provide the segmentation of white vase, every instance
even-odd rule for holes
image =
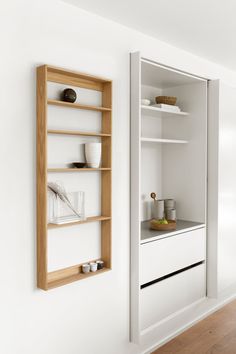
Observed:
[[[100,167],[101,157],[101,143],[86,143],[85,146],[85,155],[87,166],[91,168],[98,168]]]

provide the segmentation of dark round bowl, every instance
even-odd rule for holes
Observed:
[[[73,89],[69,88],[65,88],[67,89],[63,90],[62,95],[62,100],[67,102],[74,103],[76,100],[77,96],[76,92]]]
[[[86,166],[86,163],[84,162],[74,162],[72,163],[73,167],[78,168],[82,168]]]

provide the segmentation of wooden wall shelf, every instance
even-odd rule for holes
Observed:
[[[64,277],[60,277],[60,274],[68,271],[67,269],[63,269],[58,271],[48,273],[48,286],[47,290],[62,286],[76,281],[81,280],[92,277],[95,275],[101,274],[110,270],[112,269],[108,268],[104,268],[95,272],[90,272],[84,275],[81,271],[80,266],[77,266],[76,274],[69,275]]]
[[[75,131],[71,130],[58,130],[48,129],[48,134],[65,135],[72,135],[87,136],[104,137],[111,137],[111,134],[100,133],[92,132]]]
[[[102,274],[111,269],[112,239],[111,223],[112,221],[112,207],[111,198],[112,188],[111,184],[112,178],[111,170],[112,160],[111,152],[112,142],[112,81],[110,80],[46,65],[37,68],[37,286],[44,290],[50,289],[76,281],[92,277],[98,274]],[[71,222],[73,223],[56,225],[47,223],[47,187],[48,173],[55,172],[89,172],[92,171],[101,171],[101,216],[90,217],[83,221]],[[71,226],[73,225],[79,227],[83,223],[100,222],[101,232],[101,258],[105,264],[105,268],[96,272],[91,272],[85,275],[81,271],[81,264],[58,270],[51,272],[48,271],[48,230]],[[75,136],[85,136],[100,137],[102,145],[102,166],[108,166],[110,167],[92,168],[50,168],[47,164],[47,142],[49,134]],[[78,130],[73,131],[69,130],[49,129],[47,123],[47,117],[48,105],[100,112],[101,112],[101,132],[85,132]],[[101,106],[87,105],[76,103],[70,103],[47,98],[47,88],[48,82],[74,86],[85,89],[100,91],[102,98]],[[70,228],[65,231],[69,232]]]
[[[111,168],[48,168],[47,171],[50,172],[81,172],[99,171],[111,171]]]
[[[61,101],[55,100],[48,100],[48,104],[52,105],[61,106],[72,108],[75,108],[83,110],[88,110],[102,112],[110,112],[111,110],[111,108],[102,107],[98,106],[85,105],[73,103]]]
[[[93,217],[89,217],[85,220],[72,222],[63,224],[48,224],[48,229],[58,228],[71,226],[76,225],[92,222],[102,221],[111,220],[111,217],[105,216],[95,216]]]

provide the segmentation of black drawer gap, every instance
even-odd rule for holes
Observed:
[[[149,282],[141,285],[140,288],[142,289],[147,287],[164,280],[168,278],[183,272],[200,265],[204,263],[204,261],[201,261],[186,267],[174,272],[168,274],[159,278]]]

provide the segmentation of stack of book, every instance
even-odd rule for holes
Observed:
[[[154,104],[153,107],[157,107],[166,111],[175,112],[179,112],[181,111],[179,107],[177,106],[165,104],[160,103],[162,104]]]

